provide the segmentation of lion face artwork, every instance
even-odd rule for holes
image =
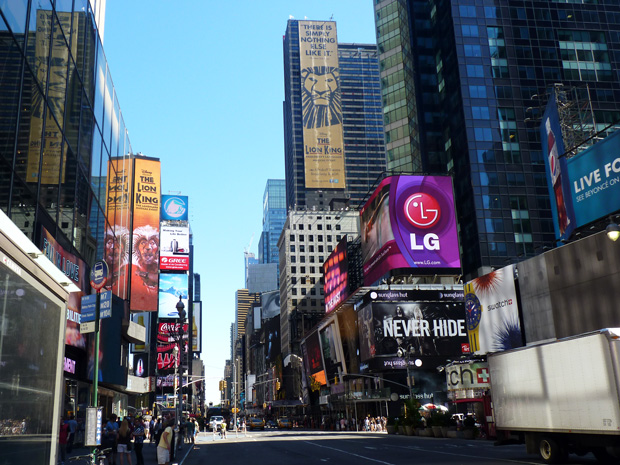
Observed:
[[[339,71],[337,67],[319,66],[305,68],[301,71],[302,85],[302,94],[303,124],[306,129],[313,129],[342,123],[341,95],[338,81]]]

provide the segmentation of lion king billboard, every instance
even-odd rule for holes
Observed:
[[[336,23],[328,21],[299,21],[299,36],[304,149],[305,188],[332,189],[345,189],[344,145],[343,140],[343,120],[339,74],[338,47]]]

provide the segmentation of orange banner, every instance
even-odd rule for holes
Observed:
[[[131,249],[130,240],[130,232],[132,188],[132,166],[133,160],[129,157],[111,159],[108,163],[108,171],[106,199],[106,211],[107,221],[104,242],[104,259],[107,263],[111,272],[111,289],[114,294],[123,299],[127,299],[129,282],[128,278],[130,265],[129,254]]]
[[[160,198],[161,190],[160,161],[154,159],[136,158],[134,166],[132,262],[130,310],[135,311],[158,311],[159,251]]]

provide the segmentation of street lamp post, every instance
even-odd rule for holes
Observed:
[[[181,424],[181,414],[183,410],[182,384],[183,362],[184,345],[183,336],[183,326],[186,314],[185,310],[185,306],[181,299],[183,297],[179,296],[179,300],[176,305],[176,309],[178,314],[179,332],[179,345],[178,350],[180,353],[180,361],[176,362],[178,373],[178,403],[177,420],[180,427]]]

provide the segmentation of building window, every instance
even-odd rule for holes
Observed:
[[[331,235],[327,235],[327,242],[331,242],[332,241],[332,237]]]
[[[294,274],[296,273],[296,266],[291,266],[291,273]]]
[[[470,96],[472,98],[487,98],[486,86],[469,86]]]
[[[462,30],[462,33],[463,37],[478,37],[479,35],[478,25],[463,25],[461,26]]]
[[[308,241],[312,242],[314,241],[314,237],[313,235],[309,235],[308,237]]]
[[[480,45],[466,44],[464,46],[464,50],[465,56],[470,57],[480,57],[482,56],[481,49]]]
[[[289,251],[291,252],[295,252],[295,246],[296,245],[292,244],[289,247]]]
[[[459,6],[459,12],[461,17],[468,17],[475,18],[476,16],[476,10],[475,6],[466,5],[463,5]]]
[[[489,115],[489,107],[481,107],[473,106],[472,108],[471,106],[472,113],[472,117],[475,119],[479,119],[488,120],[490,116]]]

